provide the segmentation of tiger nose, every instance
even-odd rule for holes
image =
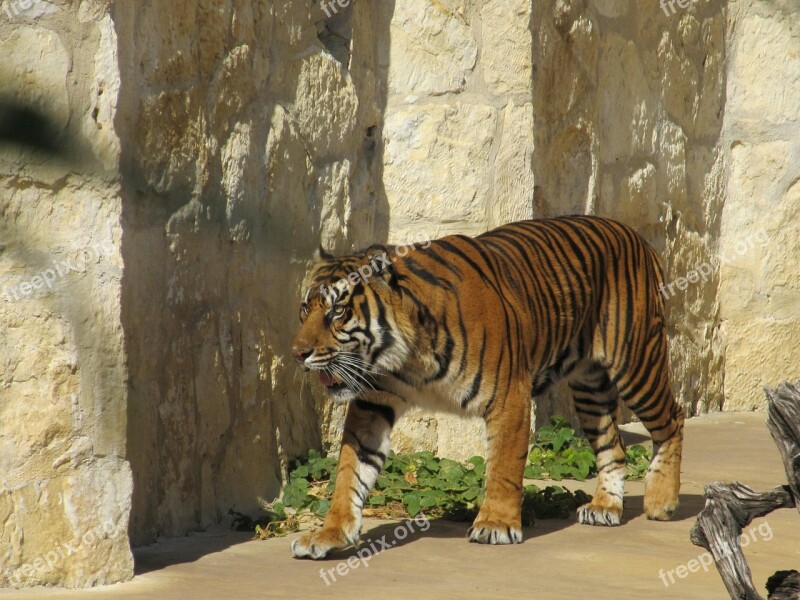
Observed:
[[[312,350],[307,348],[299,347],[293,347],[292,352],[295,359],[302,363],[312,354]]]

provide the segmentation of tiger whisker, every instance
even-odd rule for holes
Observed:
[[[337,364],[341,371],[347,374],[347,375],[352,382],[357,385],[359,391],[366,391],[365,383],[370,389],[374,389],[374,387],[370,381],[351,367],[344,364]],[[365,384],[362,384],[359,380],[360,379]]]
[[[378,371],[368,369],[357,363],[352,361],[348,358],[336,359],[339,363],[363,372],[364,374],[371,375],[381,375]]]
[[[375,389],[372,383],[367,377],[367,376],[359,372],[346,362],[336,363],[343,369],[348,371],[349,374],[360,379],[366,383],[371,389]]]
[[[327,366],[325,370],[340,377],[357,395],[364,391],[363,386],[352,377],[351,373],[346,370],[341,364],[332,363]]]
[[[336,357],[341,359],[341,362],[347,362],[363,371],[375,374],[382,374],[374,366],[368,363],[360,356],[354,353],[348,352],[340,352]]]

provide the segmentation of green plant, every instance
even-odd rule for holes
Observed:
[[[484,457],[474,456],[463,463],[435,456],[431,451],[400,455],[391,451],[364,508],[364,515],[385,518],[414,517],[423,510],[427,516],[467,521],[474,519],[484,498],[486,464]],[[256,521],[234,512],[238,527],[254,529],[260,538],[281,536],[298,529],[302,521],[322,519],[329,509],[335,483],[337,460],[312,450],[305,457],[290,464],[289,478],[283,489],[281,500],[270,505],[267,518]],[[550,424],[541,428],[535,434],[525,470],[526,478],[560,480],[566,478],[583,480],[596,474],[594,454],[585,439],[578,437],[565,419],[553,416]],[[535,516],[542,518],[566,518],[581,505],[590,501],[592,497],[580,490],[573,492],[559,486],[548,486],[543,489],[530,483],[523,488],[523,525],[532,525]],[[627,450],[629,478],[641,477],[647,469],[649,454],[643,446],[635,445]]]
[[[565,478],[583,480],[597,475],[595,456],[588,442],[583,437],[576,437],[576,432],[563,417],[553,416],[549,424],[538,429],[533,437],[533,441],[525,471],[525,477],[531,479],[550,479],[559,481]],[[644,446],[634,445],[626,449],[627,469],[627,479],[641,479],[646,472],[650,461],[650,454]]]
[[[626,448],[627,470],[627,478],[634,480],[643,479],[649,467],[651,459],[651,453],[642,445],[636,444]]]
[[[575,436],[575,432],[566,420],[560,417],[552,417],[550,423],[538,429],[534,435],[532,447],[528,455],[528,463],[525,469],[525,477],[531,479],[550,479],[558,481],[565,478],[581,480],[596,474],[595,459],[594,453],[586,440]]]
[[[464,463],[437,457],[430,452],[419,452],[407,455],[390,452],[364,510],[364,515],[387,518],[413,517],[423,510],[429,518],[443,517],[453,520],[473,520],[484,497],[486,461],[480,456],[474,456]],[[234,512],[237,527],[253,527],[261,539],[280,536],[298,529],[301,521],[322,519],[328,510],[335,483],[336,460],[312,450],[307,457],[293,463],[280,501],[270,505],[270,519],[256,521]],[[590,501],[591,497],[580,491],[573,493],[561,487],[551,486],[541,489],[532,484],[524,488],[523,503],[523,525],[532,525],[534,515],[544,518],[566,518],[581,504]]]

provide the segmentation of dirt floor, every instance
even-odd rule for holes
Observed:
[[[642,514],[643,483],[627,482],[625,519],[619,528],[603,528],[578,525],[574,516],[568,520],[541,520],[525,531],[525,543],[513,546],[485,546],[466,543],[467,523],[436,521],[409,524],[370,520],[365,524],[363,562],[351,550],[318,562],[292,559],[289,550],[290,537],[256,542],[248,535],[219,529],[136,549],[136,576],[129,582],[103,588],[72,591],[47,588],[0,592],[0,598],[12,600],[77,598],[118,600],[140,598],[174,599],[349,598],[370,594],[385,598],[443,599],[492,598],[558,599],[569,598],[627,599],[674,598],[684,600],[729,598],[713,565],[706,572],[702,549],[691,545],[688,534],[703,503],[703,485],[716,480],[742,482],[764,492],[787,481],[779,455],[764,423],[764,414],[716,414],[689,420],[686,425],[681,506],[674,522],[649,522]],[[763,585],[775,570],[800,569],[800,516],[793,510],[781,510],[755,522],[746,529],[746,553],[758,589],[766,596]],[[643,442],[642,427],[629,425],[626,438],[629,443]],[[593,482],[565,482],[565,487],[593,490]],[[388,548],[369,557],[364,548],[382,549]]]

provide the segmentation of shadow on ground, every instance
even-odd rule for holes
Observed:
[[[133,549],[135,565],[134,570],[135,576],[160,570],[173,565],[195,562],[207,555],[221,552],[233,546],[253,540],[253,533],[232,531],[219,528],[212,532],[195,534],[180,538],[173,538],[163,539],[153,544]]]

